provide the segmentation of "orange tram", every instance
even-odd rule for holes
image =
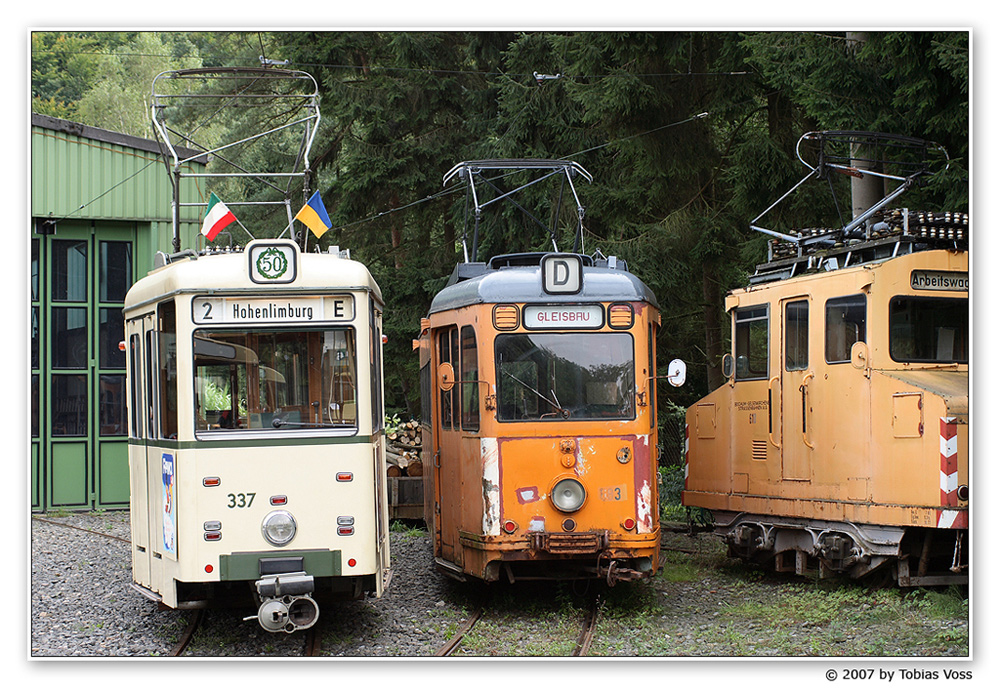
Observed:
[[[488,262],[476,262],[478,223],[470,259],[457,265],[446,287],[435,296],[413,347],[419,348],[424,431],[432,443],[423,451],[433,457],[432,470],[424,475],[425,513],[439,570],[460,580],[605,579],[609,584],[651,576],[657,571],[660,536],[658,515],[655,341],[660,320],[657,302],[648,287],[615,258],[557,251],[493,256]],[[575,162],[544,160],[461,162],[444,179],[457,176],[470,185],[477,216],[488,202],[474,185],[489,173],[512,175],[515,170],[544,177],[556,175],[572,185],[573,179],[591,177]]]
[[[774,231],[770,260],[759,267],[747,288],[735,290],[725,299],[732,326],[732,351],[723,358],[725,383],[688,409],[684,505],[710,509],[716,532],[726,540],[731,555],[786,571],[860,578],[881,572],[902,586],[967,584],[969,556],[969,288],[968,217],[962,213],[920,213],[885,209],[895,191],[839,232],[784,235]],[[870,134],[838,132],[813,134],[825,146],[825,171],[837,171],[837,158],[828,149],[839,140],[873,146]],[[916,178],[916,172],[901,177],[900,193]]]

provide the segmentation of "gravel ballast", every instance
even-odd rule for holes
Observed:
[[[653,580],[603,590],[600,617],[589,655],[603,658],[824,657],[969,658],[968,601],[940,612],[923,593],[826,587],[741,568],[725,559],[720,542],[712,536],[665,535],[665,546],[677,548],[666,554],[664,571]],[[548,584],[486,585],[456,582],[435,571],[428,534],[416,528],[391,531],[393,579],[384,597],[323,606],[320,621],[322,658],[431,658],[481,605],[485,616],[453,657],[521,657],[527,654],[556,656],[572,646],[586,605],[570,587]],[[29,656],[36,659],[90,657],[167,657],[196,612],[161,609],[132,588],[128,511],[33,516],[31,520]],[[303,657],[306,634],[267,633],[252,619],[256,609],[210,609],[183,656],[199,658]],[[870,606],[871,612],[854,615],[860,606]]]

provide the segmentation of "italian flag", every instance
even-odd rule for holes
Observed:
[[[207,209],[203,221],[201,232],[210,241],[214,240],[220,231],[236,220],[236,218],[226,205],[212,192],[210,196]]]

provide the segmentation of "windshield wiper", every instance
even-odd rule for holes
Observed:
[[[558,403],[540,393],[539,391],[527,383],[521,380],[512,374],[500,368],[502,373],[520,384],[527,389],[552,406],[561,414],[565,417],[569,417],[569,412],[561,407]]]

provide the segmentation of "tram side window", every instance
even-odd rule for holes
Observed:
[[[441,363],[451,363],[457,370],[458,364],[457,328],[452,328],[438,333],[438,353]],[[457,423],[453,422],[454,409],[456,404],[459,385],[455,385],[449,390],[440,390],[441,424],[442,429],[450,430],[457,427]]]
[[[969,316],[967,299],[919,297],[895,297],[889,303],[890,353],[893,360],[900,362],[956,363],[968,363]]]
[[[863,294],[827,300],[826,307],[825,354],[827,363],[842,363],[850,361],[852,345],[859,341],[866,341],[866,298]]]
[[[657,397],[657,382],[656,378],[657,374],[656,361],[656,334],[658,329],[654,323],[650,322],[648,330],[648,379],[649,398],[648,402],[650,409],[656,409]],[[657,416],[655,412],[650,414],[652,427],[656,428]]]
[[[785,369],[790,371],[797,370],[804,370],[808,368],[808,301],[803,300],[787,303],[785,309]]]
[[[421,367],[419,373],[419,377],[421,397],[421,420],[424,425],[431,425],[431,380],[430,365],[428,361]]]
[[[384,427],[384,413],[382,407],[382,388],[381,373],[382,369],[381,354],[381,329],[379,325],[377,311],[373,300],[369,300],[370,322],[370,335],[371,395],[372,431],[376,432]]]
[[[735,342],[736,380],[749,380],[768,379],[768,307],[764,305],[738,310],[734,313],[735,325]]]
[[[480,420],[478,378],[478,367],[477,344],[474,329],[470,326],[463,326],[461,333],[461,378],[463,382],[461,395],[462,411],[462,429],[475,431],[479,429]]]
[[[352,330],[342,329],[325,331],[237,330],[201,330],[195,330],[193,342],[195,371],[194,392],[196,432],[244,430],[291,430],[357,427],[357,390],[356,345]]]
[[[157,368],[154,364],[154,353],[155,331],[151,330],[146,332],[145,363],[144,369],[146,372],[145,378],[146,382],[146,404],[140,408],[145,408],[147,431],[146,437],[155,437],[155,410],[154,401],[156,398],[154,394],[154,381],[155,377],[154,372]]]
[[[132,334],[129,339],[130,388],[131,404],[132,411],[131,415],[130,436],[134,438],[142,437],[141,401],[140,372],[141,364],[139,347],[140,339],[138,334]]]
[[[177,399],[177,363],[175,306],[172,300],[160,305],[158,309],[158,338],[159,388],[160,438],[176,439],[178,430],[177,421],[178,416]]]

